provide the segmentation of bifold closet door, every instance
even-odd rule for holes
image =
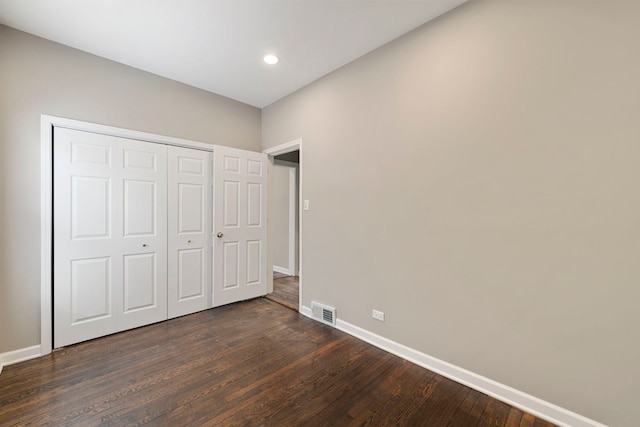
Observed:
[[[171,318],[211,308],[211,258],[210,253],[211,243],[210,222],[211,215],[210,168],[211,156],[209,152],[192,149],[169,146],[168,151],[168,308],[168,317]]]
[[[54,135],[54,348],[167,319],[167,147],[162,145],[55,127]]]

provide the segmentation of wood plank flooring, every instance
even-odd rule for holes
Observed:
[[[299,311],[299,276],[290,276],[280,273],[274,272],[273,288],[273,292],[265,297],[295,311]]]
[[[210,310],[71,346],[40,358],[5,367],[0,375],[0,426],[42,425],[61,426],[411,426],[468,426],[547,427],[551,424],[385,352],[326,325],[316,322],[267,299],[261,298]]]

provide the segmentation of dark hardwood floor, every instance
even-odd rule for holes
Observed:
[[[0,376],[0,426],[42,425],[59,426],[329,426],[470,426],[547,427],[552,425],[501,402],[405,361],[330,327],[314,321],[269,300],[261,298],[206,311],[64,348],[44,357],[5,367]]]
[[[273,292],[265,297],[292,310],[299,311],[299,276],[290,276],[280,273],[274,272],[273,288]]]

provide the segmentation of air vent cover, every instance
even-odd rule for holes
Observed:
[[[332,307],[312,301],[311,305],[313,316],[313,318],[323,323],[328,324],[334,326],[336,319],[336,308]]]

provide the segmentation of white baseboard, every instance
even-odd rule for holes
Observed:
[[[299,311],[302,314],[310,318],[313,318],[313,314],[311,308],[306,306],[301,305]]]
[[[294,275],[292,271],[289,269],[273,265],[273,271],[276,272],[287,275],[292,276]]]
[[[41,356],[41,348],[40,344],[35,346],[29,347],[8,352],[0,354],[0,373],[3,365],[6,366],[20,362],[28,360]]]
[[[466,386],[481,392],[538,417],[564,427],[607,427],[605,425],[543,400],[465,369],[441,360],[378,335],[337,318],[336,328],[379,348]],[[303,305],[300,309],[300,313],[312,319],[312,309]]]

